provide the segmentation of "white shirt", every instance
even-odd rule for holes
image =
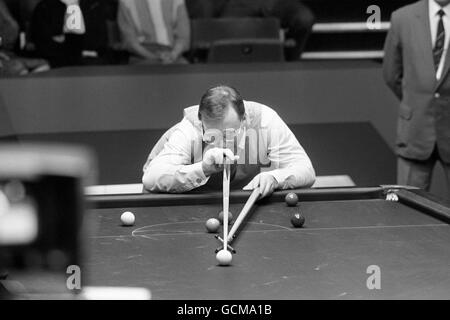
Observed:
[[[191,141],[195,141],[201,145],[203,132],[201,120],[193,123],[185,118],[178,124],[176,129],[165,144],[163,150],[145,167],[142,182],[148,191],[159,192],[183,192],[191,190],[206,184],[209,179],[202,170],[202,148],[193,148]],[[267,135],[273,138],[264,139],[259,145],[259,155],[264,154],[270,162],[270,168],[261,168],[261,170],[269,173],[277,180],[279,189],[286,189],[312,186],[315,180],[315,173],[310,159],[292,132],[274,110],[264,105],[249,101],[244,101],[245,106],[253,105],[261,108],[261,127],[267,130]],[[195,154],[191,156],[192,149]],[[247,133],[251,130],[243,130]],[[255,155],[249,155],[250,159]]]
[[[436,42],[438,23],[440,18],[437,12],[442,9],[445,13],[443,17],[443,21],[445,32],[445,39],[444,48],[440,63],[436,73],[437,80],[439,80],[441,77],[445,63],[445,60],[450,40],[450,5],[446,5],[445,7],[441,7],[435,0],[429,0],[429,15],[431,31],[432,47],[434,48]]]

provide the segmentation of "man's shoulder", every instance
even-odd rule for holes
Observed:
[[[262,114],[263,113],[274,113],[275,111],[270,107],[264,104],[258,102],[252,101],[244,100],[244,105],[247,113],[248,112],[257,112]]]
[[[181,121],[176,124],[170,129],[168,130],[171,130],[170,136],[174,135],[178,137],[177,139],[182,138],[180,137],[186,138],[189,140],[197,136],[198,132],[195,126],[192,122],[185,118],[184,117]]]
[[[278,116],[277,112],[272,108],[264,104],[258,102],[252,101],[244,101],[244,104],[246,111],[247,116],[250,118],[250,123],[256,124],[257,122],[262,127],[269,127],[274,119]]]
[[[201,126],[201,122],[198,117],[198,111],[199,107],[198,105],[194,105],[186,108],[183,111],[183,117],[180,123],[182,125],[182,129],[191,131],[194,130],[195,132],[195,128]]]
[[[399,19],[408,18],[418,13],[421,13],[428,3],[428,0],[420,0],[418,1],[404,6],[399,8],[392,13],[392,17],[395,18]]]
[[[198,115],[198,111],[199,107],[198,105],[193,105],[188,107],[183,110],[183,116],[186,117],[186,115],[190,115],[193,114]]]

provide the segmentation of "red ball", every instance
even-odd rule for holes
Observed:
[[[299,228],[303,226],[305,222],[305,220],[304,216],[299,213],[297,213],[292,216],[291,221],[292,224],[295,228]]]
[[[208,232],[211,233],[216,233],[219,231],[220,225],[220,221],[214,218],[211,218],[207,220],[205,225]]]
[[[290,192],[292,193],[288,193],[285,198],[285,202],[286,202],[288,206],[296,206],[298,202],[298,196],[294,193]]]

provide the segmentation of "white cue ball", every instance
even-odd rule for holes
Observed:
[[[220,266],[228,266],[230,265],[232,260],[232,253],[226,250],[221,250],[217,253],[216,258]]]
[[[125,211],[121,216],[121,221],[123,225],[127,226],[131,226],[133,225],[135,221],[135,217],[133,213],[129,211]]]

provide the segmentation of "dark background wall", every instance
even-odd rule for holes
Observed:
[[[347,22],[352,21],[359,22],[366,21],[368,15],[367,12],[367,8],[372,5],[376,5],[380,7],[381,13],[381,17],[383,21],[389,21],[391,12],[403,6],[416,2],[418,0],[302,0],[305,4],[311,8],[315,15],[318,22],[333,22],[338,21],[340,22],[345,21]]]
[[[371,121],[389,144],[393,145],[396,117],[396,100],[384,85],[379,64],[371,61],[338,61],[330,62],[319,61],[284,64],[206,65],[135,67],[128,66],[117,67],[66,68],[31,77],[0,79],[0,87],[5,105],[17,133],[41,133],[101,130],[114,130],[166,128],[182,116],[182,109],[190,105],[197,104],[201,95],[208,87],[222,83],[232,85],[239,89],[246,99],[260,101],[273,107],[289,123],[309,123],[363,121]]]
[[[2,136],[6,136],[14,134],[9,117],[9,111],[8,113],[3,102],[3,99],[0,91],[0,137]]]

